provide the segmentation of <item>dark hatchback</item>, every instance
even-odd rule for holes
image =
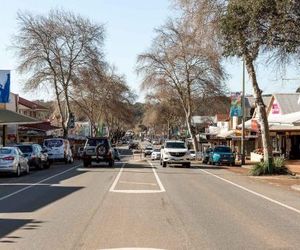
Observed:
[[[230,147],[224,146],[217,146],[210,152],[209,161],[208,159],[209,164],[218,164],[218,165],[222,164],[231,165],[235,165],[235,156]]]

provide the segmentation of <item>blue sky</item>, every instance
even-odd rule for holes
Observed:
[[[98,23],[103,23],[106,29],[105,50],[106,57],[109,62],[117,67],[119,73],[125,75],[129,85],[140,96],[139,100],[143,100],[143,95],[139,90],[140,79],[138,79],[135,73],[136,59],[138,54],[150,47],[151,42],[155,35],[154,28],[162,25],[165,21],[174,11],[170,8],[170,4],[169,0],[65,0],[13,0],[7,1],[1,0],[0,29],[0,69],[8,69],[12,70],[12,91],[28,99],[34,99],[41,98],[50,99],[53,97],[45,90],[40,90],[33,93],[25,93],[22,89],[22,84],[24,77],[17,74],[14,69],[17,67],[17,60],[14,55],[13,51],[7,49],[11,43],[13,35],[17,29],[16,15],[18,11],[29,11],[38,14],[45,14],[52,8],[62,8],[73,11]],[[261,87],[265,93],[282,92],[294,92],[300,80],[281,81],[279,75],[263,65],[259,65],[259,71],[258,78]],[[242,63],[234,59],[224,61],[225,67],[230,75],[226,83],[230,91],[241,91],[242,67]],[[291,79],[300,78],[296,74],[294,69],[291,69],[285,77]],[[251,94],[252,92],[249,81],[247,79],[246,88],[247,93]]]

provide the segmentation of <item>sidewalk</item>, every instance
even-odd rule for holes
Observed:
[[[285,163],[286,167],[292,172],[298,175],[300,175],[300,160],[287,160]],[[242,166],[242,167],[247,169],[251,169],[252,167],[255,163],[251,162],[247,160],[245,165]]]

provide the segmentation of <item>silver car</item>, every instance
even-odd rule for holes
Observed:
[[[29,169],[28,161],[24,156],[20,149],[16,147],[1,147],[0,150],[0,172],[10,173],[14,173],[17,176],[19,176],[24,172],[28,174],[30,170]]]

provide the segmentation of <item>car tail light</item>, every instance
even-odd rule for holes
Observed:
[[[3,159],[9,161],[13,161],[15,158],[12,156],[6,156],[8,157],[4,157]]]

